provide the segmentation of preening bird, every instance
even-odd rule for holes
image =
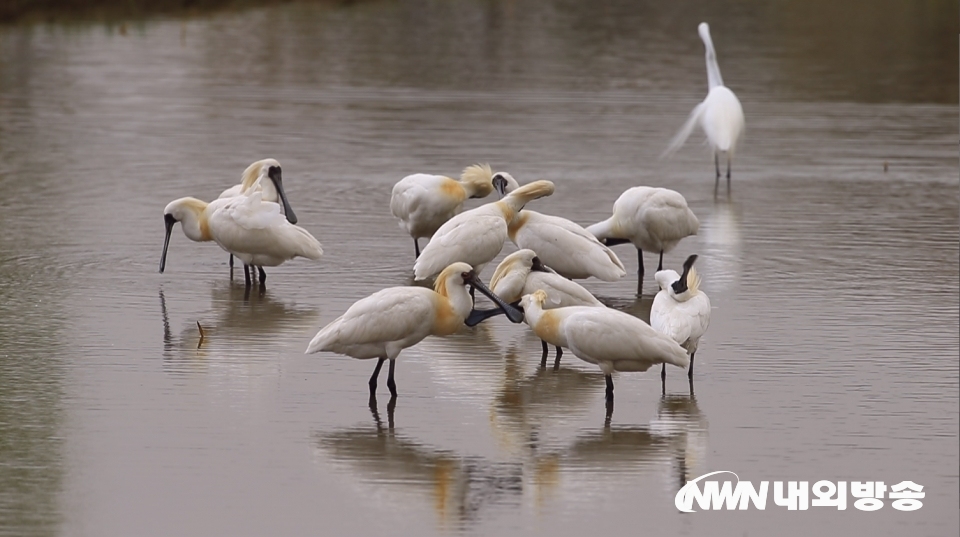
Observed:
[[[524,209],[509,223],[508,232],[510,240],[520,248],[533,250],[544,264],[561,276],[572,279],[580,279],[594,277],[606,281],[616,281],[626,274],[626,270],[616,254],[580,225],[567,219]],[[508,174],[493,179],[494,186],[503,196],[519,188],[519,184]]]
[[[695,354],[697,350],[699,341],[709,326],[711,307],[708,296],[699,289],[700,278],[693,266],[698,256],[690,255],[683,265],[683,274],[679,275],[674,270],[663,270],[656,273],[655,277],[661,289],[656,296],[652,306],[650,319],[652,328],[669,337],[681,345],[690,354],[690,365],[688,371],[688,377],[692,385]],[[665,367],[660,373],[665,392]]]
[[[297,256],[317,261],[323,253],[320,244],[309,232],[288,222],[280,213],[280,206],[275,203],[261,201],[262,191],[252,189],[236,197],[219,199],[209,204],[195,198],[181,198],[168,204],[164,212],[165,228],[165,240],[160,266],[160,273],[164,271],[168,245],[174,224],[180,221],[186,237],[196,241],[214,240],[225,250],[236,256],[244,262],[246,285],[250,285],[250,268],[257,267],[262,288],[266,278],[262,266],[276,266]]]
[[[643,250],[659,252],[658,271],[663,269],[663,254],[672,250],[682,238],[696,234],[699,229],[699,221],[687,204],[685,198],[676,191],[663,188],[641,186],[628,189],[614,203],[612,216],[587,228],[597,239],[609,246],[630,242],[638,249],[639,276],[638,289],[640,289],[644,275]]]
[[[377,358],[378,362],[369,381],[371,400],[375,397],[378,376],[384,361],[390,360],[389,373],[387,383],[392,396],[396,398],[396,386],[394,377],[395,361],[402,349],[415,345],[429,335],[443,336],[452,334],[459,330],[472,310],[473,301],[466,288],[468,284],[480,290],[498,305],[512,321],[518,323],[522,321],[522,313],[505,303],[481,282],[476,271],[468,263],[458,262],[447,266],[437,278],[433,290],[414,286],[386,288],[356,302],[341,316],[320,330],[307,347],[306,354],[329,351],[361,359]]]
[[[490,289],[505,301],[509,303],[517,302],[525,295],[542,290],[548,295],[543,307],[547,309],[572,306],[606,307],[582,286],[552,271],[542,263],[537,253],[529,249],[522,249],[507,256],[498,266],[490,282]],[[543,352],[540,366],[545,367],[548,353],[547,342],[542,340]],[[559,366],[562,353],[561,347],[556,346],[555,368]]]
[[[410,234],[414,241],[417,258],[420,254],[418,238],[430,238],[447,221],[461,211],[463,202],[469,198],[483,198],[489,195],[493,190],[492,182],[496,176],[508,175],[501,171],[495,175],[488,164],[478,164],[464,168],[459,181],[441,175],[419,174],[408,175],[394,185],[390,205],[392,214],[400,220],[399,225]]]
[[[731,165],[737,142],[744,128],[744,116],[741,104],[735,94],[723,84],[708,24],[704,22],[698,25],[699,34],[704,43],[709,92],[706,98],[693,109],[687,121],[671,141],[663,155],[670,155],[682,146],[697,124],[701,126],[714,153],[716,172],[716,187],[720,177],[719,153],[725,153],[727,160],[727,169],[726,176],[729,187]]]
[[[661,334],[640,319],[614,309],[580,306],[544,309],[549,297],[546,291],[539,290],[532,294],[524,296],[521,301],[525,321],[538,337],[553,345],[568,348],[579,358],[587,362],[598,365],[606,377],[606,395],[608,402],[613,402],[612,372],[645,371],[654,364],[667,363],[684,368],[690,363],[686,351],[670,338]]]
[[[271,158],[267,158],[253,163],[246,168],[241,177],[241,183],[225,190],[220,195],[218,199],[231,198],[247,192],[252,188],[262,191],[262,200],[270,202],[281,202],[287,221],[292,224],[296,224],[298,220],[288,201],[282,182],[282,170],[279,162]],[[228,266],[233,267],[233,255],[231,253]]]
[[[478,274],[482,271],[483,267],[498,255],[508,237],[508,225],[528,202],[552,194],[554,190],[554,184],[549,181],[537,181],[518,188],[497,202],[489,203],[456,215],[439,228],[414,264],[415,280],[423,280],[438,273],[451,263],[463,261],[473,266]]]

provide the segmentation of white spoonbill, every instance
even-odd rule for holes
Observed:
[[[461,261],[471,264],[479,274],[484,266],[498,255],[508,237],[508,225],[527,202],[550,195],[554,192],[554,184],[549,181],[537,181],[523,186],[512,192],[499,201],[483,205],[456,215],[439,228],[414,264],[415,280],[423,280],[438,273],[451,263]]]
[[[581,279],[593,277],[606,281],[616,281],[627,273],[617,255],[583,227],[567,219],[523,209],[509,224],[508,233],[510,240],[520,248],[533,250],[543,263],[561,276],[571,279]],[[518,183],[507,174],[493,178],[493,183],[502,196],[519,188]]]
[[[320,330],[308,345],[306,353],[329,351],[361,359],[379,358],[369,382],[371,401],[375,398],[377,379],[384,361],[390,360],[389,372],[387,384],[392,396],[397,397],[394,377],[395,361],[402,349],[415,345],[429,335],[443,336],[453,334],[459,330],[472,310],[472,299],[466,288],[467,283],[480,290],[500,306],[514,323],[522,322],[522,313],[502,301],[480,281],[476,271],[468,263],[458,262],[447,266],[437,278],[433,290],[414,286],[386,288],[356,302],[341,316]]]
[[[726,179],[729,187],[731,165],[737,142],[744,128],[744,115],[740,101],[730,89],[724,86],[711,37],[708,24],[702,21],[697,28],[704,45],[709,89],[707,97],[693,109],[687,121],[671,141],[663,155],[669,155],[681,147],[697,124],[701,126],[714,153],[716,172],[716,187],[720,177],[719,153],[726,153],[727,163]]]
[[[674,341],[654,330],[650,325],[635,317],[614,309],[583,306],[564,307],[544,310],[544,305],[549,301],[547,291],[539,290],[531,295],[525,295],[520,303],[524,313],[524,320],[533,330],[537,336],[553,345],[567,348],[584,361],[598,365],[606,377],[606,398],[612,403],[614,390],[612,376],[613,371],[631,372],[641,372],[658,363],[667,363],[684,368],[690,363],[686,351]]]
[[[652,327],[659,332],[666,335],[681,345],[690,355],[690,365],[688,371],[688,378],[692,386],[695,353],[700,339],[709,326],[711,310],[710,300],[706,294],[699,290],[700,278],[693,266],[698,256],[691,254],[683,264],[683,275],[678,275],[674,270],[663,270],[656,273],[655,277],[661,289],[653,301],[650,318]],[[660,373],[665,392],[665,367]]]
[[[430,238],[447,221],[461,211],[463,202],[469,198],[484,198],[493,191],[492,181],[495,176],[490,166],[486,164],[478,164],[464,168],[459,181],[442,175],[416,174],[406,176],[393,187],[390,205],[392,214],[400,220],[399,225],[409,233],[414,240],[416,256],[420,256],[419,238]]]
[[[282,203],[283,211],[288,222],[295,225],[298,220],[289,203],[282,184],[282,169],[278,161],[272,158],[268,158],[254,162],[246,168],[241,177],[241,183],[227,189],[220,194],[219,199],[236,197],[252,188],[262,190],[262,200],[265,201]],[[233,256],[231,253],[228,265],[233,268]]]
[[[677,192],[669,189],[641,186],[628,189],[614,203],[612,217],[588,227],[588,231],[608,246],[630,242],[638,249],[638,290],[641,286],[644,273],[643,250],[660,253],[658,271],[663,269],[663,254],[672,250],[682,238],[696,234],[699,229],[699,221],[687,204],[685,198]]]
[[[225,250],[236,256],[244,262],[246,285],[250,285],[250,267],[258,267],[262,288],[266,277],[262,266],[276,266],[297,256],[317,261],[323,253],[320,244],[309,232],[288,222],[280,213],[280,206],[275,203],[262,201],[260,190],[255,190],[236,197],[219,199],[209,204],[194,198],[181,198],[168,204],[164,212],[166,232],[159,272],[164,270],[168,244],[173,226],[177,222],[181,222],[185,234],[195,241],[214,240]]]
[[[518,302],[524,295],[531,294],[538,290],[542,290],[547,293],[547,300],[543,307],[548,309],[559,307],[577,306],[606,307],[585,288],[545,267],[537,253],[529,249],[522,249],[507,256],[498,266],[490,282],[490,289],[508,303]],[[548,354],[548,344],[542,340],[543,352],[540,367],[545,367]],[[557,345],[556,352],[555,368],[559,367],[562,351]],[[499,314],[500,309],[490,310],[490,314]]]

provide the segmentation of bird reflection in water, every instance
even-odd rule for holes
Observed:
[[[523,489],[522,468],[519,463],[490,461],[478,456],[460,456],[453,452],[431,447],[397,433],[394,423],[395,403],[394,399],[387,407],[388,425],[385,429],[375,401],[371,401],[371,410],[375,423],[374,427],[361,426],[328,433],[316,432],[314,436],[319,454],[354,473],[363,485],[375,485],[378,489],[390,491],[387,501],[404,503],[428,500],[436,512],[440,528],[462,530],[478,520],[481,514],[489,505],[518,504]],[[382,491],[375,496],[384,497]]]
[[[195,363],[206,358],[212,353],[235,358],[253,353],[276,353],[276,348],[285,342],[286,335],[293,331],[298,332],[315,324],[318,313],[315,308],[303,307],[273,298],[269,293],[246,299],[243,287],[220,281],[211,290],[212,312],[215,318],[210,320],[211,311],[183,321],[179,335],[174,335],[167,306],[167,299],[163,288],[158,289],[163,329],[163,355],[168,364]],[[201,343],[201,329],[204,336]]]

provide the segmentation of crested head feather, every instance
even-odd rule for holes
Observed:
[[[249,165],[244,171],[242,175],[241,186],[241,192],[244,192],[253,187],[255,183],[260,177],[264,169],[268,169],[272,166],[280,166],[279,162],[272,158],[267,158],[255,162]]]
[[[449,297],[448,282],[453,275],[458,275],[463,272],[469,272],[473,270],[469,264],[462,262],[457,262],[446,267],[437,277],[434,284],[434,291],[444,297]]]
[[[534,302],[542,306],[544,304],[545,304],[548,298],[546,291],[539,289],[532,294],[532,298]]]
[[[701,280],[695,268],[691,267],[687,275],[687,286],[691,294],[696,293],[699,289],[699,287]]]
[[[513,198],[522,200],[524,203],[533,200],[553,194],[555,190],[555,186],[551,181],[545,180],[539,180],[522,186],[511,192],[505,199]]]
[[[461,175],[460,181],[465,184],[470,185],[474,190],[473,197],[485,197],[490,194],[493,190],[492,178],[493,172],[489,164],[475,164],[464,169]]]
[[[489,285],[490,289],[496,289],[497,285],[501,279],[507,275],[515,266],[520,265],[528,266],[532,265],[532,259],[537,255],[531,249],[522,249],[505,257],[497,267],[490,281]]]
[[[185,209],[198,214],[202,213],[207,207],[208,203],[196,198],[190,197],[184,197],[171,202],[165,207],[164,214],[170,214],[179,220],[182,218],[180,212]]]

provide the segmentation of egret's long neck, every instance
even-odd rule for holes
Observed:
[[[709,32],[701,32],[701,36],[706,49],[705,56],[706,65],[708,77],[708,86],[710,90],[715,87],[724,85],[718,64],[714,47]]]

